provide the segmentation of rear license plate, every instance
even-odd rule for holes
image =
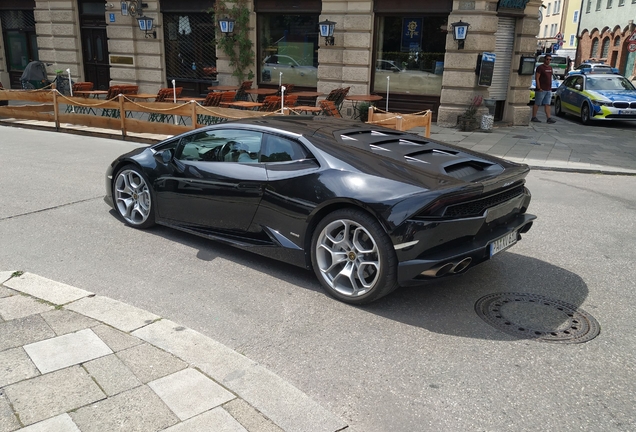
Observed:
[[[514,231],[494,241],[490,245],[490,257],[491,257],[500,252],[514,245],[517,241],[517,231]]]
[[[634,115],[636,114],[636,110],[620,110],[618,111],[619,115]]]

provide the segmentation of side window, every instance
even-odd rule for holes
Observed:
[[[261,147],[262,133],[258,132],[235,129],[216,129],[214,130],[195,133],[182,137],[177,150],[176,158],[180,160],[191,161],[224,162],[257,163]]]
[[[261,157],[261,162],[281,162],[307,159],[309,154],[301,144],[295,141],[275,135],[271,135],[267,134],[265,147]]]

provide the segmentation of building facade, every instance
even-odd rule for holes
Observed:
[[[636,16],[636,0],[583,0],[583,7],[579,32],[579,44],[576,58],[577,64],[587,60],[602,61],[614,67],[618,68],[621,74],[632,80],[636,80],[636,52],[630,51],[630,44],[636,51],[636,43],[630,43],[635,39],[631,39],[636,30],[634,23]]]
[[[529,123],[528,91],[532,74],[520,74],[521,57],[535,55],[540,0],[303,0],[235,0],[222,3],[228,8],[243,4],[249,13],[248,36],[253,45],[254,59],[249,69],[255,87],[276,87],[281,83],[294,85],[296,90],[312,90],[326,94],[333,88],[350,86],[350,94],[377,94],[383,96],[378,108],[401,112],[419,112],[430,108],[439,124],[452,127],[477,95],[493,102],[496,118],[515,124]],[[212,84],[238,84],[230,58],[216,45],[221,36],[214,13],[215,0],[144,1],[64,0],[0,0],[2,39],[0,46],[0,78],[6,87],[19,88],[19,74],[30,60],[46,62],[51,78],[56,71],[69,69],[74,80],[94,82],[96,88],[107,88],[110,84],[131,83],[139,85],[141,92],[154,92],[173,83],[184,88],[183,95],[199,96]],[[334,44],[327,46],[318,31],[318,23],[327,19],[335,23]],[[470,23],[463,47],[453,38],[453,23]],[[137,19],[142,15],[154,19],[153,29],[140,30]],[[494,53],[497,57],[491,71],[480,62],[484,53]],[[345,107],[344,115],[352,115],[352,109]]]

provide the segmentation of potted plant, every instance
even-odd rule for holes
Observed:
[[[477,118],[477,110],[481,105],[483,101],[483,97],[478,95],[473,98],[470,104],[467,108],[462,115],[458,116],[458,125],[461,131],[471,131],[477,129],[478,125]]]

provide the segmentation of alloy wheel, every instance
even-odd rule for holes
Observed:
[[[357,297],[365,294],[374,288],[378,280],[381,269],[381,260],[376,241],[367,229],[355,221],[344,219],[338,219],[330,223],[320,232],[315,248],[316,262],[320,270],[320,274],[328,286],[342,295],[349,297]]]
[[[130,224],[134,226],[140,226],[147,222],[150,215],[152,206],[150,190],[145,180],[141,174],[133,169],[126,169],[119,172],[114,185],[114,199],[116,207],[123,218]]]

